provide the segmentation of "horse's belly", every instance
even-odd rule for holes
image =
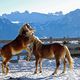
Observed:
[[[19,53],[23,50],[16,50],[12,49],[12,55],[20,54]]]
[[[46,51],[45,56],[45,58],[51,59],[54,58],[54,53],[52,52],[47,53]]]
[[[47,57],[51,59],[52,58],[54,58],[54,54],[51,54]]]

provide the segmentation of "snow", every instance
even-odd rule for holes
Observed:
[[[21,22],[17,21],[12,21],[12,23],[19,24]]]
[[[74,57],[74,68],[71,72],[67,63],[67,68],[66,73],[62,74],[61,73],[63,69],[63,66],[62,61],[60,67],[57,74],[53,76],[52,73],[54,72],[55,66],[55,60],[51,60],[45,59],[43,60],[43,64],[42,67],[43,65],[42,70],[43,68],[42,72],[43,73],[34,74],[35,68],[35,61],[32,61],[28,62],[24,60],[19,60],[18,63],[9,63],[9,66],[10,70],[8,74],[9,75],[5,75],[1,73],[1,61],[0,64],[0,80],[80,80],[80,57]]]

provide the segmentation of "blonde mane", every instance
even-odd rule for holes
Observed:
[[[41,43],[42,44],[43,43],[37,36],[33,35],[34,39],[34,42],[37,43]]]
[[[36,50],[41,47],[41,46],[43,43],[39,38],[34,35],[33,36],[34,40],[33,41],[33,47],[35,42],[36,45]]]

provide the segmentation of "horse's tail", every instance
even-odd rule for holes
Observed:
[[[70,52],[67,46],[65,46],[66,52],[66,57],[69,63],[70,69],[74,68],[73,67],[73,62],[74,62],[72,57],[71,56]]]

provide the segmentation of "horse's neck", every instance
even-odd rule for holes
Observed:
[[[22,35],[18,35],[16,38],[16,40],[20,42],[25,45],[29,42],[29,38]]]
[[[38,37],[34,36],[35,38],[35,43],[38,44],[42,44],[43,43]]]
[[[35,38],[33,44],[33,50],[35,51],[39,49],[40,49],[41,46],[43,42],[37,37],[35,35]]]
[[[20,40],[24,37],[22,35],[19,35],[15,38]]]

